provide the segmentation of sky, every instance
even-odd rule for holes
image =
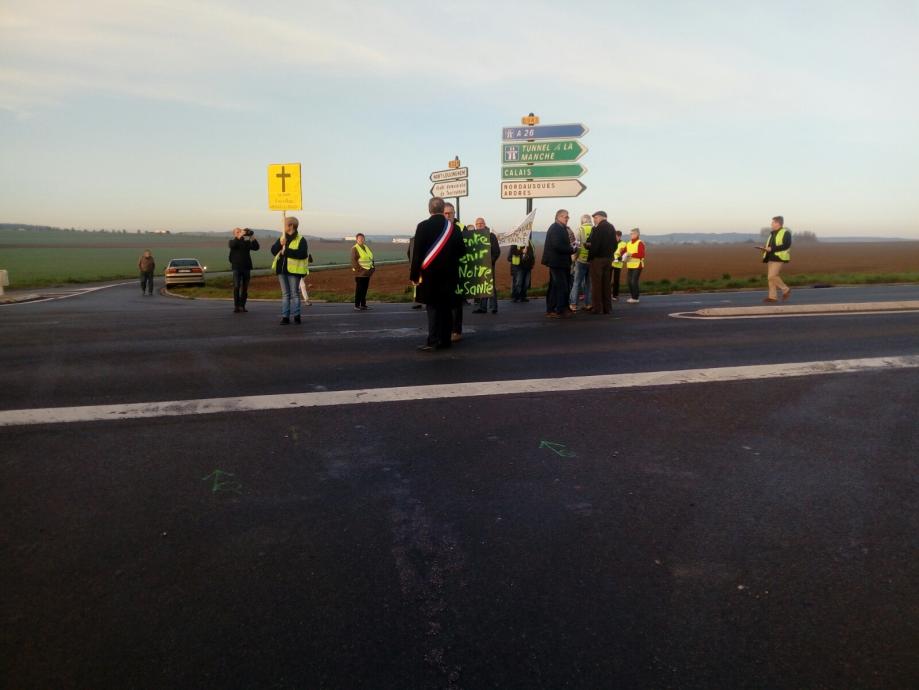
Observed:
[[[457,155],[469,170],[470,195],[461,200],[461,218],[468,222],[481,215],[496,232],[510,229],[525,216],[525,200],[500,200],[501,129],[533,111],[543,124],[584,123],[586,191],[577,198],[535,200],[537,230],[549,226],[556,208],[568,208],[574,216],[603,209],[619,228],[641,227],[643,233],[756,231],[783,213],[787,226],[827,236],[893,236],[919,239],[919,10],[919,1],[726,2],[428,1],[357,2],[297,1],[88,0],[32,3],[0,1],[0,222],[112,229],[226,230],[239,226],[281,229],[281,213],[267,208],[267,164],[301,162],[304,210],[295,212],[305,233],[323,236],[410,233],[427,214],[431,174]]]

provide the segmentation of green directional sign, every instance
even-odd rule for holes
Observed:
[[[529,142],[502,144],[502,164],[539,163],[576,161],[581,158],[588,150],[585,146],[576,140],[565,140],[561,141]]]
[[[525,165],[503,166],[502,171],[502,179],[509,180],[542,179],[553,178],[577,178],[583,175],[587,170],[580,164],[560,164],[556,165]]]

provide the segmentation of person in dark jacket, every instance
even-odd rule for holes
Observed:
[[[542,263],[549,268],[550,276],[547,298],[547,318],[563,318],[571,315],[568,305],[568,296],[570,291],[569,278],[571,271],[571,257],[577,250],[577,246],[571,242],[567,225],[569,214],[567,210],[561,209],[555,214],[555,221],[548,229],[543,252]]]
[[[486,224],[484,218],[476,218],[475,225],[476,232],[489,233],[490,252],[493,286],[491,294],[487,297],[482,297],[477,299],[478,307],[473,313],[486,313],[490,306],[492,315],[498,313],[497,296],[496,264],[500,256],[501,250],[496,236]]]
[[[251,229],[238,227],[233,230],[233,239],[229,240],[228,245],[230,250],[228,259],[232,269],[234,302],[234,313],[247,312],[246,306],[248,289],[252,267],[250,252],[259,250],[260,246]]]
[[[452,310],[455,304],[459,273],[459,262],[465,251],[465,245],[459,230],[453,222],[444,217],[444,199],[435,196],[428,203],[430,218],[418,224],[414,237],[410,276],[411,282],[417,287],[415,299],[426,305],[428,320],[428,335],[426,343],[417,349],[427,352],[437,349],[445,349],[451,347],[452,319]]]
[[[784,216],[775,216],[771,222],[771,231],[765,246],[756,247],[763,252],[762,262],[767,264],[768,295],[763,301],[768,303],[777,301],[777,295],[779,288],[782,293],[782,301],[787,300],[790,296],[791,290],[779,276],[782,266],[790,261],[790,249],[792,241],[791,232],[784,225]]]
[[[155,260],[150,250],[146,249],[142,254],[138,262],[138,267],[140,274],[141,287],[142,291],[142,295],[153,294],[155,264]]]
[[[305,238],[298,234],[298,219],[294,217],[287,217],[285,227],[285,231],[274,244],[271,249],[271,253],[275,256],[272,266],[278,276],[282,292],[282,312],[281,325],[289,325],[292,311],[295,323],[301,323],[301,299],[299,284],[302,279],[308,272],[308,244]]]
[[[606,211],[598,211],[593,214],[594,227],[589,239],[588,256],[592,297],[592,313],[597,314],[610,314],[612,302],[611,292],[612,262],[613,255],[616,248],[615,229],[613,225],[608,222]]]
[[[529,302],[527,295],[529,289],[532,269],[535,264],[535,249],[529,237],[525,246],[511,245],[507,259],[511,266],[512,290],[512,302]]]

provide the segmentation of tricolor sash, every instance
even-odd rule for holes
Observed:
[[[426,269],[436,258],[445,246],[453,228],[453,222],[446,219],[444,231],[431,248],[423,260],[421,268]]]

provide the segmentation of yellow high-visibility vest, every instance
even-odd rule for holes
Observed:
[[[584,239],[582,245],[579,250],[578,257],[578,261],[585,264],[588,260],[589,249],[585,246],[593,229],[593,226],[589,224],[585,224],[580,226],[580,229]]]
[[[623,254],[627,247],[627,242],[621,240],[617,243],[617,247],[614,253],[614,257],[612,263],[612,267],[620,269],[623,267],[623,263],[621,259],[621,255]]]
[[[356,244],[354,247],[357,251],[359,256],[358,262],[362,269],[369,270],[374,268],[373,255],[372,251],[365,245]]]
[[[788,231],[783,227],[777,231],[775,236],[776,246],[780,245],[784,242],[785,233]],[[790,261],[790,250],[775,251],[775,254],[781,261],[786,262]],[[769,240],[767,240],[766,247],[768,249],[770,245],[771,235]],[[763,252],[764,260],[769,252]]]
[[[287,272],[291,274],[302,275],[306,275],[309,273],[308,264],[308,258],[300,259],[296,259],[291,257],[287,257]],[[285,246],[289,249],[294,250],[298,249],[302,237],[298,234],[295,239]],[[275,256],[271,266],[272,270],[276,270],[277,264],[281,255],[279,251]]]
[[[644,268],[644,259],[633,259],[632,255],[638,251],[638,246],[641,241],[640,239],[635,241],[629,241],[626,246],[626,251],[629,255],[629,259],[626,265],[628,269],[639,268]]]

